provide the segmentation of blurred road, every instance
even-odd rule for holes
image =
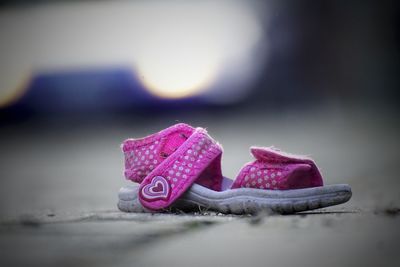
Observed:
[[[209,113],[168,113],[163,115],[78,123],[73,120],[56,121],[34,120],[2,126],[0,142],[2,157],[0,165],[0,266],[88,266],[93,265],[132,266],[203,266],[207,265],[230,266],[254,265],[259,266],[322,266],[374,266],[400,262],[396,249],[400,244],[399,217],[400,197],[397,166],[400,155],[398,140],[400,129],[397,115],[389,110],[329,107],[320,109],[282,111],[267,115],[240,111]],[[119,145],[125,138],[145,136],[175,123],[177,119],[198,126],[207,127],[210,134],[224,146],[223,169],[225,175],[233,178],[243,164],[251,160],[248,150],[250,145],[275,146],[290,152],[310,155],[315,159],[323,174],[326,184],[347,183],[353,187],[353,197],[349,203],[311,213],[287,216],[225,216],[207,212],[179,215],[123,214],[116,209],[117,191],[125,183],[122,174],[123,160]]]

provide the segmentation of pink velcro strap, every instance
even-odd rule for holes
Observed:
[[[176,200],[195,182],[196,182],[217,190],[220,188],[222,177],[220,165],[220,158],[222,153],[222,149],[219,144],[210,137],[205,130],[201,128],[196,128],[186,140],[182,142],[159,164],[152,169],[141,182],[139,189],[139,200],[143,206],[151,210],[160,210],[168,207]],[[208,175],[205,178],[204,174]]]
[[[251,147],[251,152],[256,160],[253,162],[246,164],[241,170],[238,176],[234,182],[232,188],[248,187],[253,188],[282,190],[304,188],[309,187],[322,186],[323,182],[322,177],[316,165],[312,159],[304,156],[295,155],[284,152],[272,147]]]
[[[311,159],[306,156],[291,154],[280,150],[280,149],[273,147],[251,147],[250,150],[253,156],[258,160],[269,162],[280,163],[304,163],[315,164],[312,159]]]
[[[159,210],[168,207],[184,193],[201,175],[213,161],[221,155],[222,151],[221,147],[207,134],[206,130],[198,127],[189,138],[181,145],[176,150],[176,151],[167,158],[158,166],[153,171],[152,170],[142,182],[139,188],[139,199],[142,205],[147,208],[153,210]]]

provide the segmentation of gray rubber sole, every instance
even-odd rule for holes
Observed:
[[[171,208],[175,208],[181,210],[199,210],[199,208],[212,210],[223,213],[244,214],[251,214],[263,211],[287,214],[317,209],[340,204],[345,203],[351,198],[352,194],[350,186],[345,184],[330,185],[319,187],[290,190],[268,190],[244,188],[227,190],[219,192],[211,190],[200,185],[194,184],[180,199],[175,202]],[[121,188],[118,195],[119,197],[118,207],[121,211],[128,212],[152,212],[142,206],[138,199],[138,185],[132,185]]]

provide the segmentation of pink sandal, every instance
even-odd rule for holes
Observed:
[[[172,207],[184,210],[190,210],[202,207],[224,213],[242,214],[247,213],[255,213],[263,210],[284,213],[291,213],[315,209],[344,203],[351,198],[351,188],[347,185],[343,184],[323,186],[321,174],[313,161],[305,157],[288,154],[273,148],[252,147],[251,152],[256,160],[247,164],[241,170],[235,181],[222,176],[221,165],[222,147],[208,135],[204,128],[194,128],[185,124],[177,124],[160,132],[141,139],[129,139],[123,142],[122,149],[125,155],[125,175],[127,179],[139,184],[120,188],[118,206],[121,211],[130,212],[154,212],[165,211]]]

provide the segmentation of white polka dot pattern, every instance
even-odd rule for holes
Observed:
[[[268,167],[262,166],[264,167],[254,166],[250,165],[243,171],[245,174],[241,183],[235,186],[238,187],[256,188],[263,189],[272,189],[274,190],[279,189],[279,182],[285,179],[286,171],[282,166]]]
[[[149,145],[135,148],[133,150],[125,152],[125,170],[129,170],[129,174],[127,178],[130,178],[134,180],[139,181],[145,177],[156,167],[159,162],[156,158],[159,150],[159,141],[155,141],[154,144]]]
[[[204,136],[197,141],[193,143],[189,149],[188,149],[174,161],[172,165],[172,169],[167,170],[164,174],[171,185],[171,187],[175,187],[181,184],[184,184],[186,180],[195,176],[199,174],[198,170],[203,163],[201,162],[207,159],[204,158],[205,155],[213,154],[220,151],[215,142],[205,136]]]
[[[221,147],[207,135],[204,129],[198,128],[192,135],[187,138],[185,142],[181,144],[175,149],[169,149],[173,151],[164,161],[152,171],[151,175],[147,175],[142,181],[139,188],[139,192],[149,184],[151,184],[153,177],[159,176],[163,177],[171,188],[170,195],[164,200],[151,201],[140,195],[139,200],[144,207],[154,210],[158,210],[167,207],[185,192],[197,179],[201,180],[202,178],[203,171],[213,163],[222,152]],[[206,182],[214,183],[218,177],[214,180],[212,176]]]

